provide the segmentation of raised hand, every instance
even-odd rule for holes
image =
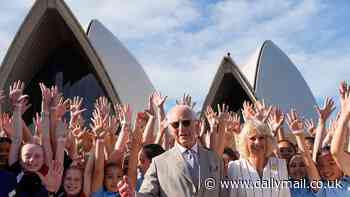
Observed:
[[[61,97],[58,102],[56,106],[56,115],[58,118],[62,118],[67,111],[69,110],[70,106],[70,101],[71,100],[67,99],[65,101],[63,97]]]
[[[137,115],[134,128],[136,129],[140,129],[138,130],[143,131],[145,128],[148,120],[147,113],[145,112],[138,112]]]
[[[284,121],[284,117],[285,119],[283,112],[277,107],[273,109],[270,116],[268,120],[268,123],[272,131],[276,132],[282,125]]]
[[[15,105],[22,96],[23,94],[24,87],[24,83],[21,81],[16,81],[11,85],[10,86],[9,97],[12,105]]]
[[[334,110],[335,110],[335,104],[332,98],[327,97],[324,104],[323,108],[319,108],[319,106],[315,106],[315,108],[318,114],[319,118],[320,119],[324,121],[326,121]]]
[[[83,98],[78,96],[74,97],[73,96],[73,100],[70,104],[70,109],[71,113],[77,111],[79,111],[81,107],[83,102]]]
[[[40,178],[42,182],[42,183],[49,192],[57,192],[60,187],[62,179],[63,171],[63,167],[59,161],[55,160],[53,160],[50,165],[49,168],[48,174],[45,176],[40,173],[41,172],[36,172],[36,173]]]
[[[305,119],[304,124],[308,132],[311,136],[315,136],[315,126],[312,119],[308,119],[310,120],[306,120]]]
[[[304,127],[303,122],[299,117],[297,113],[294,109],[291,109],[291,112],[287,114],[287,123],[290,129],[294,135],[299,135],[303,134],[304,130],[303,132]]]
[[[245,102],[244,100],[243,105],[242,111],[243,117],[245,121],[249,119],[253,119],[256,113],[254,109],[254,107],[250,102],[246,101]]]
[[[40,113],[36,113],[36,115],[33,119],[33,123],[35,131],[35,133],[38,137],[42,135],[43,127],[42,128],[43,121],[39,114]]]
[[[340,94],[340,98],[341,116],[343,116],[347,119],[349,119],[350,115],[350,89],[346,82],[344,81],[343,81],[340,86],[339,89]]]
[[[127,176],[124,176],[122,181],[119,182],[117,188],[118,186],[118,191],[121,197],[132,197],[136,196],[134,194],[134,188],[132,188]]]
[[[239,134],[241,130],[241,126],[240,117],[237,113],[231,112],[230,115],[229,120],[228,118],[227,130],[230,134],[231,133]]]
[[[95,107],[95,108],[100,110],[102,117],[104,117],[109,116],[111,109],[111,104],[106,97],[100,97],[96,100]]]
[[[4,130],[7,136],[10,137],[14,132],[13,118],[7,113],[3,113],[1,117],[2,127]]]
[[[90,124],[90,126],[94,133],[96,137],[102,139],[106,136],[107,132],[105,128],[107,121],[107,119],[108,117],[103,118],[101,113],[98,109],[94,111],[92,115],[94,116],[91,118],[92,124]]]
[[[75,96],[77,97],[73,97],[73,101],[70,101],[70,109],[69,107],[70,113],[70,127],[75,127],[77,125],[83,126],[84,125],[84,121],[79,122],[81,121],[79,120],[83,120],[81,113],[87,110],[85,109],[80,109],[82,105],[83,101],[83,98],[81,97]]]
[[[165,102],[167,98],[167,96],[162,97],[161,93],[157,91],[155,91],[152,96],[152,101],[154,105],[158,108],[159,108],[163,107]]]
[[[106,131],[107,131],[114,134],[117,129],[118,128],[120,124],[119,117],[116,116],[118,115],[112,115],[114,116],[109,116],[108,119],[106,127]]]
[[[51,101],[50,106],[52,107],[56,107],[59,103],[61,99],[62,95],[59,91],[57,86],[52,86],[51,89],[50,94],[51,92]]]
[[[155,116],[155,111],[153,105],[153,101],[154,93],[152,93],[149,97],[147,109],[145,109],[145,113],[146,111],[149,115],[154,116]]]
[[[184,94],[182,98],[182,100],[176,100],[176,104],[179,105],[186,105],[193,109],[194,109],[194,108],[196,104],[195,102],[192,102],[192,97],[188,94]]]
[[[265,101],[259,102],[261,101],[256,101],[255,105],[255,109],[256,113],[254,117],[258,120],[264,122],[266,122],[267,121],[272,110],[272,106],[267,107],[264,102]]]
[[[22,111],[21,111],[23,115],[32,105],[29,103],[29,96],[25,95],[23,96],[19,99],[23,99],[22,106],[23,104],[22,109]]]
[[[205,112],[205,116],[211,128],[212,127],[217,127],[217,126],[219,123],[219,119],[217,113],[213,111],[212,107],[210,106],[211,105],[207,106],[207,108]]]
[[[131,125],[132,113],[132,111],[129,105],[128,104],[124,105],[117,104],[116,106],[115,104],[115,111],[118,112],[120,119],[121,124],[124,125]]]
[[[51,102],[51,93],[50,89],[46,87],[43,83],[39,83],[40,88],[42,93],[42,111],[45,112],[49,112],[49,110]]]
[[[230,114],[229,111],[229,106],[224,104],[223,103],[220,107],[219,103],[217,106],[218,110],[218,117],[219,123],[222,127],[223,128],[227,128],[227,126],[229,123]],[[226,130],[221,130],[224,131]]]

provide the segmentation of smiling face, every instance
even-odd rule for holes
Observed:
[[[80,170],[76,168],[71,168],[66,171],[65,176],[63,182],[64,189],[67,194],[70,195],[77,195],[81,192],[83,183],[82,174],[81,170]]]
[[[121,168],[117,167],[117,165],[112,165],[110,166],[106,166],[104,178],[104,185],[107,190],[107,191],[112,192],[118,192],[118,190],[117,186],[119,182],[123,180],[123,172]]]
[[[247,137],[247,149],[249,153],[249,155],[254,155],[265,156],[265,154],[267,150],[267,143],[266,136],[258,132],[254,131],[252,131]]]
[[[288,164],[288,172],[290,177],[295,180],[299,180],[306,177],[307,173],[306,172],[306,167],[303,159],[301,155],[299,154],[295,155],[290,159],[290,160]]]
[[[34,172],[36,172],[40,170],[44,163],[44,154],[43,149],[40,145],[34,144],[24,144],[21,150],[21,164],[25,171]]]
[[[292,144],[286,141],[280,141],[278,144],[278,157],[282,159],[284,159],[288,161],[289,161],[291,157],[295,154],[295,150]]]
[[[196,129],[194,120],[195,120],[193,111],[187,106],[181,105],[177,105],[169,112],[168,116],[168,120],[170,125],[170,129],[174,136],[176,142],[181,145],[187,148],[191,148],[196,142],[197,135],[196,133]]]
[[[326,153],[328,154],[323,154],[318,157],[317,162],[318,168],[321,176],[323,180],[329,180],[331,181],[336,180],[341,178],[342,174],[343,174],[341,170],[338,166],[330,153]]]

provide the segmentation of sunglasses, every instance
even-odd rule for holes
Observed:
[[[191,124],[191,120],[183,120],[181,121],[171,122],[170,125],[174,128],[176,129],[179,128],[181,122],[184,128],[185,127],[189,127]]]

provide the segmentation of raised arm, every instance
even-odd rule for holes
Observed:
[[[231,112],[230,115],[227,125],[227,127],[225,133],[225,147],[229,147],[235,149],[236,149],[235,138],[235,136],[239,135],[241,130],[241,126],[240,119],[239,115],[233,112]]]
[[[120,115],[121,121],[121,130],[118,136],[117,142],[116,143],[114,149],[109,158],[109,162],[110,161],[117,163],[120,163],[121,159],[122,160],[125,147],[128,140],[129,132],[131,128],[130,129],[132,115],[132,111],[129,105],[120,106],[120,105],[115,107]]]
[[[299,148],[303,157],[307,170],[308,176],[310,181],[317,181],[321,180],[318,170],[314,162],[311,157],[310,153],[306,149],[304,134],[304,126],[297,113],[293,110],[291,110],[291,111],[287,116],[287,121],[290,129],[293,134],[295,135],[297,142]]]
[[[95,151],[95,146],[93,146],[89,154],[89,155],[84,171],[83,191],[85,196],[90,196],[92,187],[92,179],[94,164],[95,159],[94,154],[96,150]]]
[[[212,106],[207,106],[207,108],[205,114],[206,118],[209,123],[210,127],[209,134],[210,137],[209,144],[206,145],[208,146],[207,148],[214,150],[216,150],[217,144],[218,129],[219,121],[217,114],[218,113],[215,113],[211,107]]]
[[[181,100],[176,100],[176,104],[179,105],[186,105],[190,107],[191,109],[195,109],[194,108],[196,104],[197,103],[192,101],[192,97],[188,94],[185,93],[182,98]]]
[[[97,191],[103,186],[104,172],[105,157],[104,152],[104,147],[105,149],[104,142],[104,138],[107,133],[104,129],[103,127],[104,123],[103,122],[102,117],[98,116],[93,119],[93,123],[92,128],[97,138],[96,140],[95,161],[94,165],[95,165],[93,173],[92,192],[96,192]]]
[[[55,156],[55,160],[56,160],[63,164],[64,162],[64,153],[67,136],[67,125],[63,120],[59,120],[57,124],[57,128],[56,130],[58,135],[57,142],[57,148]]]
[[[349,131],[348,125],[350,116],[350,93],[349,86],[344,82],[343,81],[340,87],[340,99],[341,111],[340,116],[337,123],[337,126],[334,133],[333,138],[331,142],[331,152],[333,156],[339,167],[343,170],[345,174],[349,176],[350,174],[350,167],[349,169],[350,161],[350,154],[344,150],[346,150],[346,145],[347,135]]]
[[[129,159],[128,168],[128,172],[127,172],[130,182],[131,186],[136,189],[137,172],[138,154],[141,148],[142,144],[142,135],[145,129],[147,122],[148,122],[146,118],[145,119],[146,114],[140,111],[137,115],[135,122],[134,130],[132,134],[131,145],[131,151]]]
[[[24,83],[20,81],[16,81],[13,85],[10,86],[10,95],[9,95],[13,109],[13,124],[14,132],[12,136],[11,135],[12,143],[10,149],[8,163],[10,167],[13,164],[18,161],[19,150],[22,142],[23,137],[22,128],[22,121],[21,117],[22,113],[22,108],[24,104],[24,99],[25,99],[22,95],[24,87]]]
[[[277,140],[277,141],[284,140],[285,136],[284,135],[283,127],[284,117],[285,119],[283,112],[277,107],[273,109],[269,118],[268,121],[270,127]]]
[[[147,123],[144,130],[142,140],[142,144],[144,144],[144,145],[153,143],[155,138],[154,137],[154,130],[155,120],[155,116],[149,113],[145,113],[145,116],[149,116],[148,117]]]
[[[323,108],[319,108],[318,106],[315,107],[319,117],[318,120],[318,124],[315,130],[315,140],[314,144],[312,157],[315,162],[316,160],[317,154],[321,148],[322,142],[326,135],[325,131],[325,127],[327,119],[328,119],[331,114],[335,109],[334,105],[334,101],[331,98],[327,97]]]
[[[52,161],[53,157],[52,149],[51,144],[50,134],[49,125],[50,120],[49,118],[49,114],[46,112],[41,112],[41,118],[38,114],[34,123],[38,131],[39,130],[40,130],[42,135],[41,134],[42,139],[41,140],[43,148],[44,148],[45,160],[46,165],[49,166],[51,161]]]
[[[160,125],[159,127],[159,131],[157,132],[157,136],[155,142],[155,144],[157,144],[161,145],[166,132],[167,132],[168,124],[166,120],[163,120]]]
[[[229,123],[230,114],[229,113],[229,108],[227,105],[223,104],[222,104],[221,108],[218,104],[218,115],[219,121],[218,132],[216,148],[218,155],[222,155],[223,154],[226,143],[225,142],[225,133],[227,130],[227,126]]]
[[[155,106],[156,106],[158,114],[158,118],[160,122],[159,123],[165,119],[165,115],[164,104],[167,98],[167,96],[165,96],[163,97],[160,92],[154,92],[153,94],[152,101]]]

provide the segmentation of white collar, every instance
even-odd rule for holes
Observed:
[[[182,154],[189,149],[187,148],[186,148],[178,143],[176,143],[176,145],[180,151],[181,155]],[[198,153],[198,145],[196,142],[195,145],[192,146],[191,150],[195,152],[196,153]]]

